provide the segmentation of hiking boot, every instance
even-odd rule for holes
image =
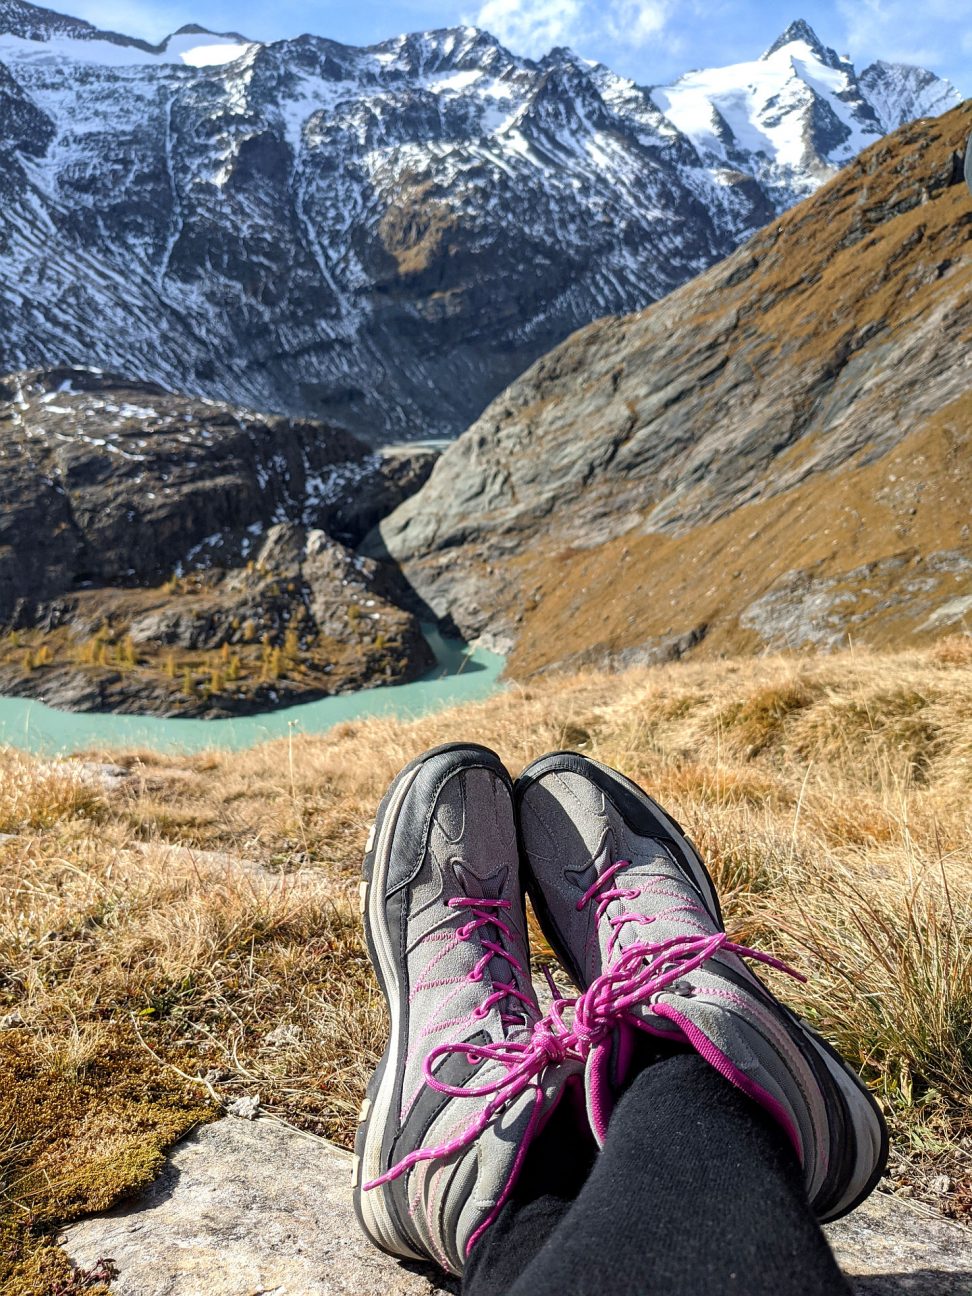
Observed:
[[[524,876],[543,932],[581,992],[574,1004],[571,1045],[585,1058],[588,1119],[595,1135],[602,1143],[616,1090],[626,1077],[637,1040],[665,1053],[690,1046],[726,1078],[771,1114],[787,1135],[801,1163],[809,1200],[820,1220],[839,1219],[872,1191],[887,1161],[887,1136],[883,1118],[868,1090],[832,1048],[772,995],[743,962],[745,956],[788,970],[776,960],[727,940],[714,886],[697,851],[676,822],[634,783],[599,763],[573,752],[543,756],[524,771],[515,786]]]
[[[361,900],[368,947],[390,1014],[390,1038],[362,1105],[355,1147],[354,1202],[360,1223],[371,1240],[385,1251],[403,1257],[432,1259],[449,1271],[460,1274],[469,1250],[498,1213],[510,1193],[530,1143],[556,1107],[572,1074],[579,1090],[581,1065],[565,1058],[565,1046],[540,1011],[530,977],[527,930],[509,776],[496,754],[479,746],[449,745],[426,753],[401,770],[381,803],[365,856]]]

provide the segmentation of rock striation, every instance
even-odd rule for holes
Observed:
[[[972,124],[972,103],[908,127],[872,146],[820,190],[705,274],[640,314],[595,322],[536,363],[440,458],[426,486],[383,522],[364,547],[397,560],[420,595],[468,637],[485,636],[512,652],[513,673],[593,663],[622,665],[683,655],[832,645],[842,641],[899,643],[962,628],[972,603],[972,546],[968,518],[972,300],[972,204],[962,178],[962,155]]]

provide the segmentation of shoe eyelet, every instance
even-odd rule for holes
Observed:
[[[485,1018],[488,1013],[488,1008],[484,1012],[482,1005],[479,1005],[473,1011],[472,1016],[478,1020]]]
[[[483,972],[474,970],[467,975],[467,982],[476,983],[483,981]]]

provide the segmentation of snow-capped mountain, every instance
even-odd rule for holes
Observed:
[[[194,67],[230,61],[244,52],[251,42],[237,33],[215,34],[195,25],[187,25],[158,45],[152,45],[142,40],[98,29],[90,23],[18,0],[0,0],[0,44],[6,57],[33,61],[63,58],[70,62],[128,65],[182,62]],[[77,42],[86,42],[79,50]]]
[[[181,390],[277,411],[325,415],[372,439],[457,432],[534,359],[586,321],[643,306],[701,271],[882,132],[882,122],[930,102],[946,107],[951,88],[917,68],[874,74],[876,108],[852,69],[797,23],[755,64],[690,76],[652,91],[559,48],[538,62],[516,57],[485,32],[468,27],[411,35],[359,50],[311,35],[266,45],[189,26],[155,47],[16,0],[0,0],[0,370],[55,363],[92,364]]]
[[[687,73],[670,86],[654,88],[651,95],[667,117],[694,144],[703,162],[718,176],[721,169],[740,170],[755,177],[777,207],[782,208],[807,195],[877,138],[920,116],[939,114],[961,102],[961,96],[949,82],[922,68],[874,62],[859,77],[849,59],[823,44],[805,21],[792,23],[759,59],[752,62]]]
[[[907,122],[923,117],[937,116],[954,107],[962,100],[957,90],[946,80],[923,68],[878,60],[871,64],[859,75],[859,85],[873,109],[882,129],[889,133]]]

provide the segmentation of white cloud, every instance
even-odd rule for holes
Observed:
[[[528,55],[541,54],[558,45],[568,44],[573,37],[582,7],[580,0],[485,0],[475,18],[476,25],[489,31],[514,50]]]
[[[642,46],[663,32],[670,16],[670,6],[662,0],[622,0],[607,9],[607,31],[613,38],[637,46]]]
[[[910,0],[838,0],[837,8],[845,24],[846,44],[854,59],[873,58],[930,66],[934,71],[937,65],[949,62],[956,48],[966,50],[972,43],[972,0],[923,0],[920,4]]]
[[[533,56],[542,55],[558,44],[575,46],[582,55],[608,41],[622,43],[629,48],[640,48],[662,36],[671,14],[673,0],[485,0],[471,21],[492,33],[515,52]]]

